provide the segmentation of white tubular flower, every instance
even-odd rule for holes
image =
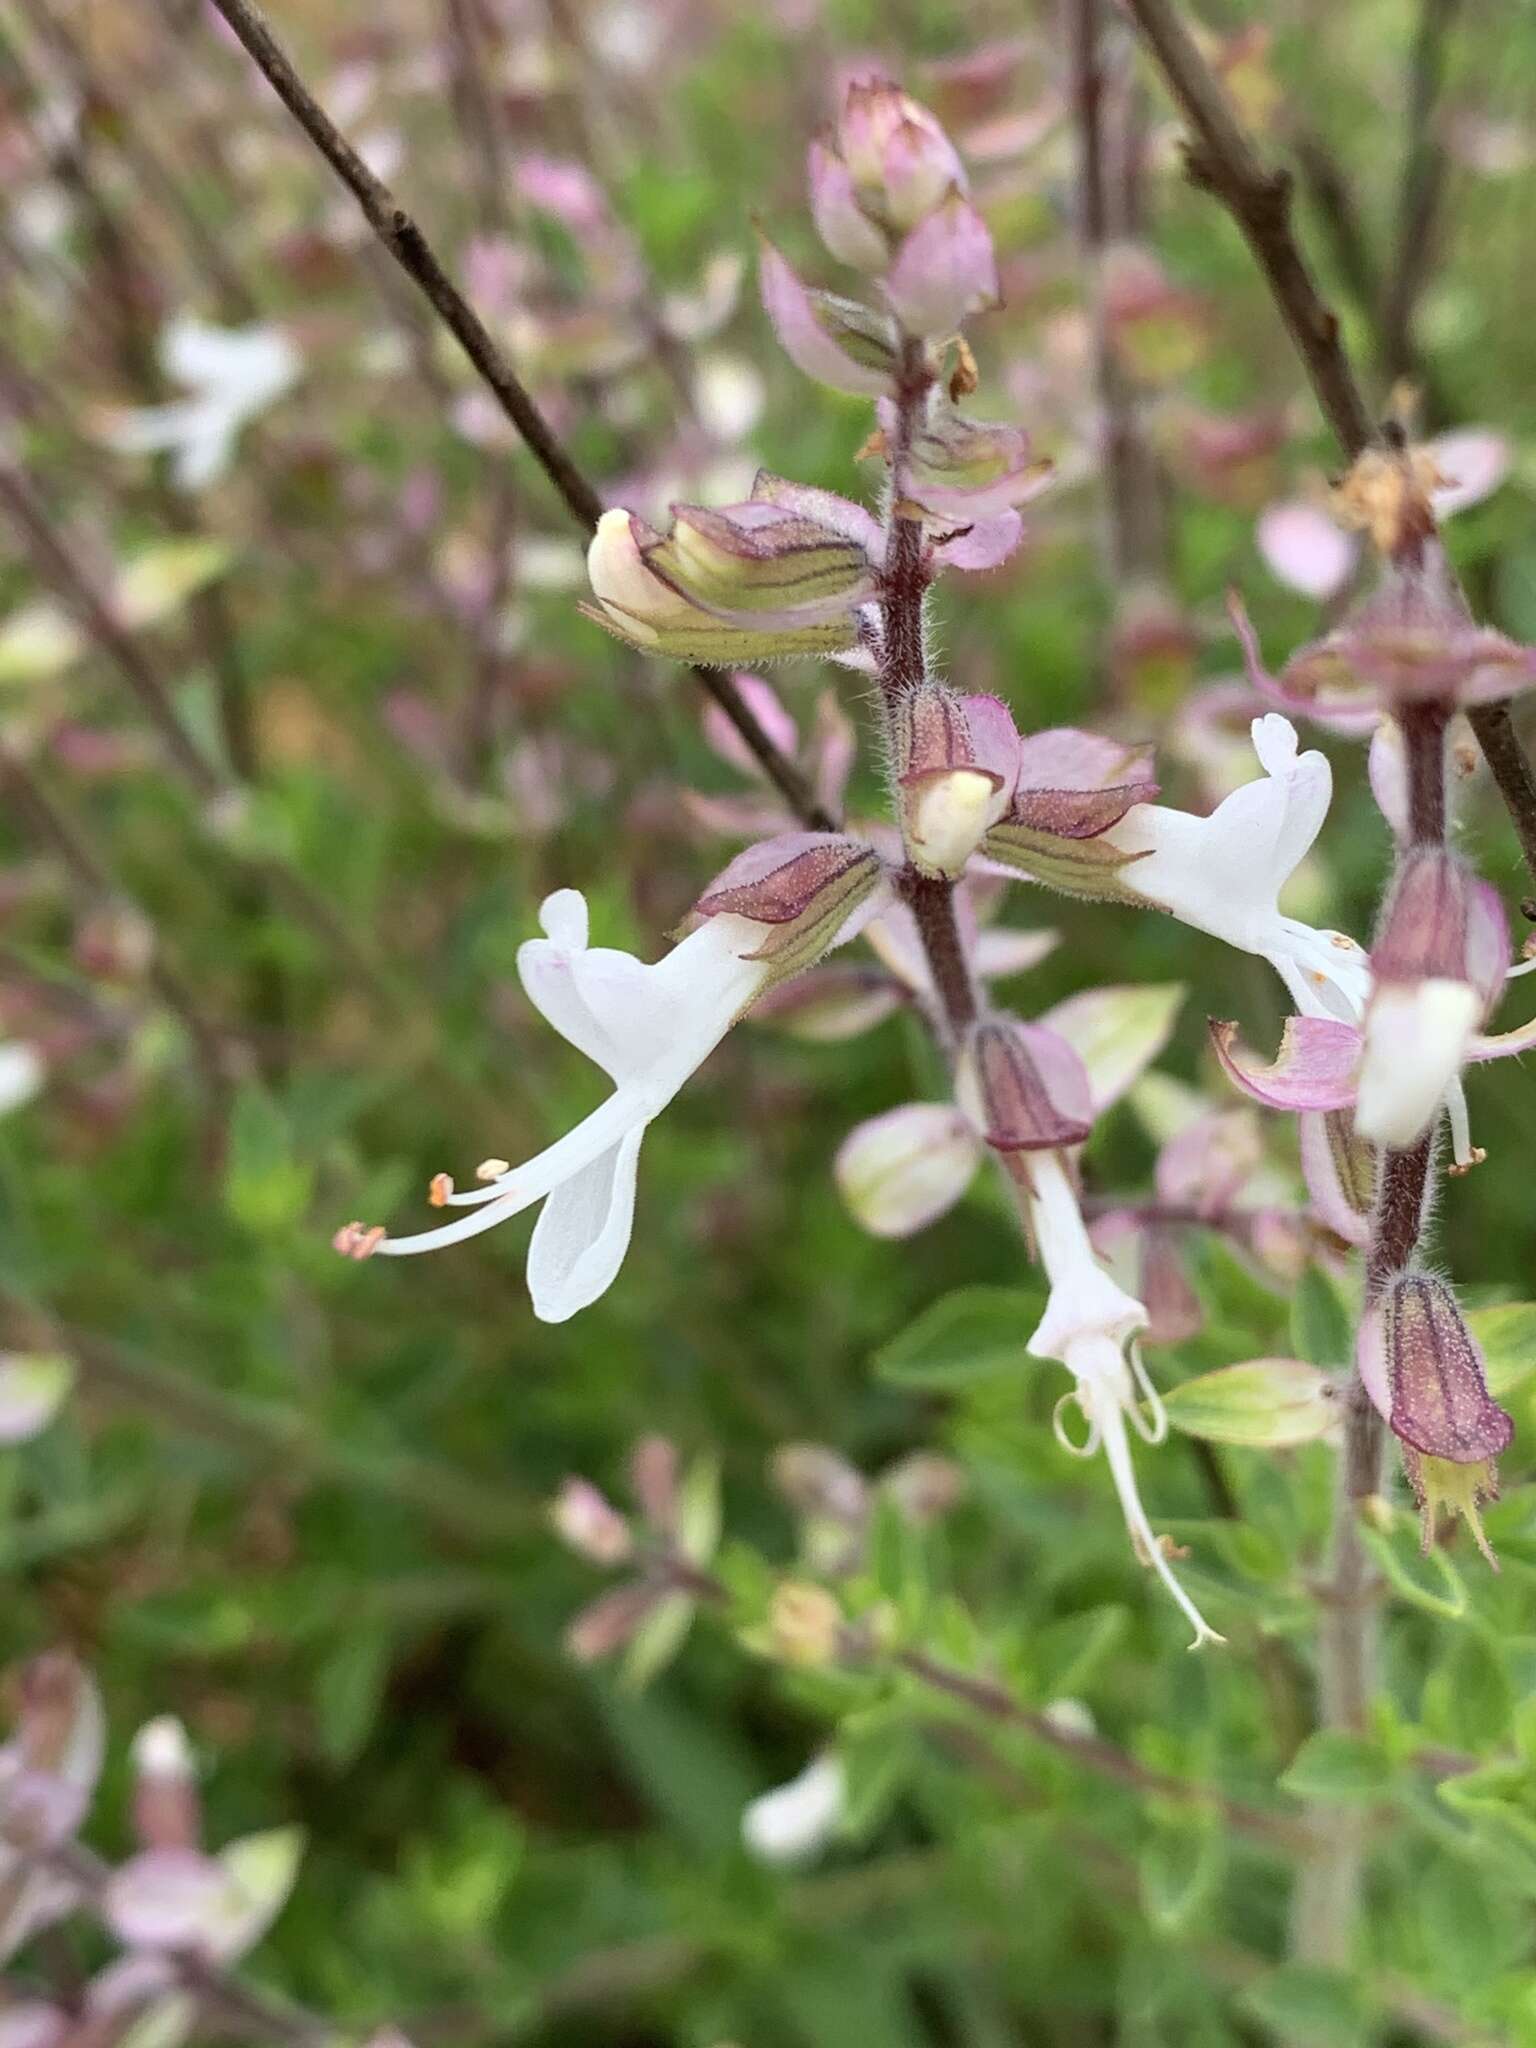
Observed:
[[[168,377],[191,393],[186,399],[111,415],[103,438],[120,453],[171,452],[176,482],[191,491],[213,483],[229,469],[241,429],[280,398],[297,379],[302,363],[290,338],[271,324],[228,330],[184,317],[172,322],[160,340],[160,360]]]
[[[772,964],[760,957],[765,928],[743,917],[713,916],[653,966],[619,950],[588,947],[588,906],[579,891],[560,890],[544,901],[539,918],[546,936],[520,947],[517,968],[528,998],[561,1035],[604,1069],[615,1083],[614,1093],[574,1129],[522,1167],[494,1173],[479,1190],[454,1194],[442,1179],[434,1183],[434,1200],[472,1213],[442,1227],[402,1238],[343,1232],[337,1246],[354,1255],[412,1256],[466,1240],[543,1201],[529,1249],[527,1275],[535,1313],[544,1321],[563,1322],[602,1295],[618,1273],[631,1236],[639,1150],[645,1132],[766,984]]]
[[[518,972],[530,1001],[560,1034],[605,1070],[615,1084],[613,1094],[575,1128],[520,1168],[490,1159],[478,1170],[483,1187],[458,1194],[445,1174],[431,1184],[434,1206],[470,1209],[471,1213],[436,1229],[400,1239],[355,1222],[336,1233],[334,1247],[348,1257],[410,1256],[467,1240],[542,1202],[528,1251],[527,1276],[535,1313],[546,1322],[563,1322],[601,1296],[615,1279],[631,1237],[639,1150],[645,1131],[770,981],[799,971],[859,928],[883,901],[882,868],[872,849],[844,835],[799,833],[751,847],[726,869],[696,906],[704,921],[657,963],[648,965],[621,950],[589,947],[587,903],[577,890],[560,890],[545,900],[539,915],[545,935],[519,948]]]
[[[802,1864],[816,1855],[836,1831],[846,1811],[846,1775],[841,1761],[832,1753],[818,1755],[799,1776],[750,1802],[742,1814],[742,1834],[745,1846],[757,1860],[772,1865]]]
[[[1481,995],[1465,981],[1432,977],[1413,985],[1380,984],[1371,999],[1357,1084],[1354,1123],[1356,1133],[1372,1142],[1400,1148],[1412,1145],[1437,1114],[1450,1089],[1459,1087],[1458,1076],[1483,1010]]]
[[[1277,969],[1300,1013],[1358,1022],[1371,986],[1364,950],[1342,934],[1319,931],[1281,913],[1278,900],[1284,885],[1310,849],[1325,818],[1331,797],[1331,768],[1316,749],[1298,754],[1296,730],[1285,717],[1272,713],[1253,720],[1252,738],[1264,775],[1234,791],[1206,818],[1150,803],[1136,806],[1104,837],[1130,859],[1119,872],[1121,885],[1194,927],[1267,960]]]
[[[1091,1456],[1103,1448],[1137,1554],[1154,1569],[1195,1630],[1192,1647],[1225,1640],[1205,1621],[1171,1571],[1162,1543],[1153,1533],[1138,1493],[1126,1427],[1127,1416],[1145,1442],[1157,1445],[1167,1434],[1167,1417],[1143,1365],[1134,1339],[1149,1321],[1145,1307],[1115,1284],[1092,1250],[1061,1153],[1035,1154],[1031,1160],[1030,1216],[1050,1288],[1046,1313],[1027,1346],[1034,1355],[1064,1364],[1074,1376],[1077,1388],[1057,1405],[1055,1428],[1058,1440],[1077,1456]],[[1080,1445],[1066,1435],[1062,1410],[1075,1399],[1089,1432]],[[1143,1415],[1142,1402],[1152,1411],[1150,1421]]]

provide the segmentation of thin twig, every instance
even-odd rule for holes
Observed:
[[[1263,162],[1172,0],[1125,0],[1193,132],[1185,150],[1190,179],[1222,202],[1243,234],[1269,286],[1323,412],[1345,452],[1353,459],[1373,438],[1371,417],[1344,351],[1337,316],[1325,302],[1300,251],[1290,224],[1291,182],[1288,173]]]
[[[117,149],[144,188],[177,225],[194,263],[212,279],[225,317],[235,320],[253,320],[259,311],[251,293],[230,263],[223,242],[186,199],[185,181],[164,163],[142,132],[143,125],[91,65],[79,41],[46,0],[23,0],[34,33],[75,85],[106,119]]]
[[[1116,231],[1115,211],[1131,208],[1125,168],[1118,187],[1112,177],[1111,127],[1117,106],[1123,111],[1126,94],[1113,92],[1110,38],[1124,43],[1125,29],[1111,20],[1104,0],[1064,0],[1070,95],[1077,154],[1077,226],[1085,293],[1092,323],[1098,437],[1102,460],[1101,497],[1106,578],[1117,591],[1129,580],[1160,578],[1166,567],[1163,482],[1140,418],[1136,394],[1119,359],[1109,326],[1106,299],[1106,263]]]
[[[1290,220],[1289,180],[1263,163],[1171,0],[1125,0],[1195,133],[1187,155],[1192,178],[1227,208],[1249,242],[1297,349],[1321,409],[1346,456],[1353,460],[1373,438],[1369,416],[1341,339],[1337,317],[1321,300],[1296,242]],[[1536,782],[1504,702],[1473,709],[1470,718],[1509,813],[1532,877],[1536,880]]]
[[[1417,355],[1413,332],[1416,309],[1433,267],[1440,202],[1446,178],[1446,160],[1437,129],[1437,110],[1444,74],[1447,42],[1462,0],[1422,0],[1410,65],[1406,114],[1406,146],[1398,203],[1394,254],[1387,272],[1381,312],[1382,370],[1390,381],[1416,372]]]
[[[42,782],[23,756],[0,742],[0,789],[39,843],[55,855],[73,883],[92,905],[121,906],[130,902],[86,839],[53,801]],[[220,1035],[203,1015],[187,983],[166,959],[157,934],[145,969],[149,985],[184,1027],[213,1101],[222,1101],[228,1079],[228,1062]]]
[[[566,450],[508,360],[451,277],[416,222],[368,166],[304,84],[261,12],[247,0],[212,0],[217,9],[298,124],[352,194],[379,241],[420,290],[512,422],[576,522],[590,533],[603,514],[603,500]],[[727,674],[695,668],[697,682],[712,697],[796,815],[815,830],[835,830],[836,822],[816,797],[799,766],[776,746]]]
[[[1003,1685],[959,1671],[921,1650],[897,1652],[896,1666],[925,1685],[1001,1725],[1011,1727],[1096,1774],[1149,1798],[1165,1798],[1183,1803],[1208,1804],[1232,1830],[1298,1853],[1313,1846],[1309,1830],[1282,1814],[1274,1813],[1149,1766],[1103,1737],[1056,1724],[1051,1717],[1022,1703]]]

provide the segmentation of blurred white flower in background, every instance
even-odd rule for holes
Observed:
[[[103,438],[116,452],[130,454],[170,452],[175,480],[184,490],[202,489],[228,472],[242,428],[286,394],[301,373],[301,359],[295,345],[281,329],[267,324],[238,329],[219,328],[184,315],[169,323],[160,340],[159,359],[167,379],[189,390],[189,397],[156,406],[112,412],[105,422]]]
[[[816,1757],[799,1776],[750,1802],[742,1814],[742,1836],[747,1849],[757,1860],[774,1865],[802,1863],[814,1856],[834,1834],[846,1809],[846,1776],[840,1760],[830,1752]]]

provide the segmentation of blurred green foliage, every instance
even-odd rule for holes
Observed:
[[[18,1344],[48,1333],[81,1367],[65,1419],[0,1459],[6,1660],[66,1639],[99,1670],[118,1740],[93,1839],[126,1844],[124,1738],[152,1712],[180,1713],[206,1760],[211,1837],[296,1820],[310,1843],[296,1896],[251,1974],[349,2026],[395,2017],[418,2042],[873,2048],[1536,2040],[1536,1718],[1530,1377],[1510,1368],[1520,1435],[1489,1523],[1499,1578],[1458,1541],[1424,1559],[1401,1500],[1370,1539],[1394,1600],[1371,1735],[1314,1734],[1313,1599],[1331,1501],[1331,1451],[1168,1448],[1141,1461],[1154,1520],[1188,1550],[1187,1583],[1232,1646],[1196,1660],[1130,1552],[1101,1467],[1066,1457],[1048,1427],[1062,1383],[1005,1342],[954,1372],[914,1364],[940,1323],[997,1289],[1021,1338],[1037,1300],[1010,1223],[986,1185],[909,1245],[871,1242],[839,1207],[827,1166],[854,1122],[941,1084],[914,1025],[815,1047],[751,1027],[732,1037],[647,1142],[636,1241],[619,1286],[568,1327],[531,1319],[515,1229],[419,1264],[347,1266],[327,1246],[344,1217],[408,1215],[434,1169],[526,1154],[592,1104],[593,1078],[516,996],[513,956],[546,889],[581,886],[599,939],[652,955],[724,854],[689,823],[678,787],[741,791],[700,737],[688,679],[646,669],[577,618],[568,591],[522,593],[499,742],[535,735],[566,768],[548,824],[469,832],[385,720],[389,694],[408,687],[452,720],[477,677],[473,626],[431,609],[408,562],[370,575],[352,543],[423,470],[442,493],[430,541],[486,538],[494,492],[511,477],[520,539],[558,531],[558,511],[523,457],[469,446],[418,377],[359,378],[362,344],[395,332],[366,248],[346,240],[310,288],[287,242],[336,207],[320,172],[217,39],[197,23],[158,80],[121,54],[134,122],[227,120],[240,183],[193,191],[260,309],[306,337],[305,380],[199,514],[233,552],[225,591],[256,713],[263,784],[239,830],[308,875],[390,984],[381,1007],[342,957],[244,879],[155,764],[94,783],[48,766],[206,1013],[257,1049],[250,1073],[212,1104],[180,1028],[121,995],[127,1051],[59,1060],[49,1089],[0,1128],[0,1285]],[[851,1609],[895,1609],[904,1638],[1099,1729],[1141,1765],[1205,1789],[1183,1801],[1094,1775],[1017,1727],[985,1727],[907,1675],[776,1670],[707,1614],[649,1690],[570,1661],[561,1634],[596,1585],[550,1536],[546,1503],[571,1471],[621,1493],[630,1443],[650,1430],[721,1462],[727,1580],[744,1616],[763,1609],[796,1539],[766,1468],[784,1442],[825,1442],[869,1473],[922,1446],[959,1460],[967,1497],[937,1530],[882,1526]],[[1021,106],[1056,89],[1051,10],[847,4],[667,9],[646,68],[582,76],[561,36],[598,33],[598,11],[563,10],[550,89],[518,88],[512,145],[594,157],[661,287],[683,289],[758,216],[810,263],[800,164],[840,58],[876,48],[922,91],[924,63],[1023,33]],[[1464,10],[1446,104],[1525,153],[1506,176],[1455,166],[1422,338],[1460,419],[1497,422],[1517,443],[1514,480],[1453,534],[1467,578],[1509,630],[1536,635],[1536,330],[1524,247],[1536,137],[1536,23],[1524,7]],[[1212,341],[1176,398],[1199,409],[1283,404],[1296,425],[1254,492],[1174,491],[1176,582],[1209,678],[1232,672],[1221,595],[1242,583],[1270,649],[1304,635],[1313,611],[1269,580],[1250,537],[1256,506],[1331,459],[1238,238],[1165,164],[1162,105],[1151,95],[1150,226],[1170,274],[1208,302]],[[1169,711],[1105,671],[1116,600],[1096,568],[1090,489],[1044,510],[1021,568],[939,593],[937,636],[954,679],[1007,695],[1025,727],[1106,716],[1147,731]],[[1212,8],[1213,29],[1269,28],[1279,151],[1300,119],[1332,140],[1380,247],[1392,223],[1411,4]],[[1190,992],[1164,1069],[1208,1085],[1202,1018],[1213,1009],[1273,1043],[1282,1001],[1260,966],[1150,917],[1014,895],[1003,915],[1068,935],[1017,998],[1032,1012],[1098,981],[1183,981]],[[401,192],[463,252],[473,166],[446,94],[406,90],[407,58],[443,45],[433,10],[276,9],[321,78],[359,47],[379,61],[373,120],[402,128]],[[1489,1162],[1445,1198],[1440,1251],[1475,1302],[1528,1297],[1535,1103],[1524,1072],[1484,1071],[1468,1089]],[[996,177],[1018,279],[1013,307],[978,328],[985,412],[1011,412],[1010,371],[1047,360],[1054,323],[1077,304],[1065,157],[1050,147]],[[1363,1952],[1347,1977],[1285,1963],[1290,1854],[1231,1820],[1230,1801],[1296,1825],[1304,1801],[1365,1807],[1373,1870]],[[1262,1355],[1344,1364],[1349,1310],[1315,1273],[1288,1300],[1214,1236],[1193,1246],[1207,1330],[1154,1361],[1163,1383]],[[866,408],[805,387],[768,346],[749,288],[719,347],[760,367],[768,401],[746,452],[790,476],[856,490]],[[771,1873],[741,1847],[743,1805],[798,1771],[835,1731],[851,1781],[848,1831],[814,1871]],[[1330,744],[1339,788],[1313,885],[1320,915],[1365,937],[1387,850],[1356,750]],[[119,463],[99,504],[75,425],[35,418],[26,451],[57,505],[122,552],[162,531],[154,500]],[[676,393],[642,366],[622,407],[549,379],[579,457],[606,480],[661,457]],[[98,995],[70,955],[76,909],[59,889],[10,914],[0,938],[17,981]],[[142,239],[165,311],[205,295],[110,134],[96,148],[112,204]],[[1129,1104],[1095,1132],[1087,1173],[1104,1193],[1144,1187],[1153,1145]],[[187,724],[217,743],[212,677],[180,622],[156,641]],[[118,734],[133,728],[106,663],[92,656],[59,687],[58,709]],[[1513,903],[1525,887],[1503,818],[1475,787],[1463,839]],[[87,235],[76,231],[74,318],[111,321]],[[45,368],[58,325],[18,292],[17,348]],[[65,359],[71,407],[125,394]],[[782,691],[805,727],[823,676],[788,670]],[[866,745],[852,807],[877,806],[880,768]],[[111,75],[125,30],[108,8],[99,60]],[[0,562],[0,597],[34,594],[20,562]]]

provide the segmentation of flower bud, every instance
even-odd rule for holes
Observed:
[[[576,1476],[566,1479],[553,1504],[550,1515],[558,1536],[573,1552],[595,1565],[611,1567],[625,1562],[632,1553],[633,1539],[627,1522],[592,1483]]]
[[[908,334],[940,338],[956,332],[971,314],[1000,304],[1000,287],[993,239],[977,209],[954,188],[942,204],[915,226],[900,247],[886,280],[886,295],[901,325]]]
[[[760,507],[766,522],[781,529],[775,541],[749,538],[749,530],[726,516],[687,507],[692,522],[685,539],[666,542],[629,513],[615,509],[603,514],[588,550],[588,575],[597,605],[581,607],[583,614],[641,652],[722,667],[795,655],[846,651],[858,641],[854,610],[860,591],[860,569],[840,579],[832,561],[851,562],[855,551],[840,535],[826,536],[827,551],[807,562],[812,538],[801,528],[787,534],[783,512]],[[797,566],[808,571],[811,602],[783,604],[783,587],[769,595],[763,581],[782,571],[775,562],[775,547],[786,553],[798,546],[805,550]]]
[[[785,1581],[776,1588],[770,1604],[767,1637],[771,1653],[784,1663],[804,1669],[828,1668],[838,1660],[843,1622],[841,1609],[835,1597],[823,1588],[807,1582]]]
[[[1480,1013],[1477,994],[1466,982],[1435,978],[1412,984],[1383,984],[1373,993],[1365,1022],[1365,1048],[1360,1067],[1355,1114],[1356,1131],[1371,1142],[1401,1149],[1413,1145],[1439,1112],[1447,1090],[1457,1077]]]
[[[1028,432],[1014,425],[967,419],[938,392],[930,400],[926,416],[912,437],[905,473],[906,492],[925,509],[943,519],[977,521],[995,517],[1036,497],[1052,481],[1053,465],[1047,460],[1033,460]],[[877,408],[885,443],[893,440],[897,423],[894,402],[882,399]]]
[[[909,859],[925,875],[958,878],[985,835],[1002,815],[1012,797],[1018,741],[1008,710],[995,697],[961,697],[935,683],[926,681],[899,701],[894,722],[898,795],[903,836]]]
[[[918,1528],[930,1527],[944,1518],[964,1496],[967,1482],[963,1468],[953,1460],[934,1453],[913,1452],[893,1465],[881,1476],[880,1489],[907,1522]]]
[[[673,536],[643,546],[644,566],[689,601],[732,623],[774,625],[789,629],[843,619],[873,591],[872,567],[864,548],[849,536],[785,505],[758,499],[719,509],[688,505],[675,506]]]
[[[675,1534],[679,1515],[680,1461],[677,1446],[669,1439],[658,1434],[648,1434],[637,1441],[630,1455],[629,1466],[630,1485],[647,1526],[658,1533],[668,1536]]]
[[[183,1725],[173,1716],[162,1716],[144,1725],[135,1738],[130,1752],[135,1774],[133,1804],[134,1826],[141,1846],[147,1850],[188,1850],[196,1848],[201,1836],[201,1816],[193,1757]]]
[[[906,808],[907,846],[916,865],[925,873],[958,878],[992,821],[995,779],[976,769],[957,768],[923,778]]]
[[[801,1514],[839,1521],[850,1529],[862,1528],[868,1512],[868,1490],[862,1475],[845,1459],[825,1446],[811,1443],[792,1443],[781,1446],[773,1457],[771,1469],[774,1486],[787,1502]]]
[[[877,223],[860,207],[852,176],[841,156],[818,140],[811,142],[807,165],[812,215],[823,244],[836,259],[864,271],[877,272],[884,268],[889,256],[889,244]]]
[[[1405,851],[1371,955],[1371,967],[1376,980],[1408,984],[1434,978],[1466,981],[1478,991],[1485,1014],[1502,994],[1511,951],[1508,925],[1497,891],[1477,878],[1464,861],[1439,845],[1419,845]]]
[[[30,1439],[49,1425],[70,1393],[76,1377],[76,1368],[69,1358],[51,1354],[0,1352],[0,1444],[12,1444]]]
[[[979,1163],[980,1147],[971,1122],[958,1110],[946,1104],[909,1104],[859,1124],[839,1148],[833,1171],[838,1190],[853,1217],[876,1237],[899,1239],[915,1234],[949,1210],[967,1190]]]
[[[1443,1498],[1467,1516],[1481,1547],[1487,1550],[1475,1509],[1496,1491],[1495,1461],[1513,1439],[1514,1421],[1490,1396],[1482,1352],[1461,1314],[1449,1286],[1434,1276],[1411,1272],[1394,1277],[1364,1320],[1359,1340],[1358,1365],[1364,1388],[1405,1448],[1405,1464],[1426,1515],[1425,1540],[1430,1540],[1434,1502]],[[1467,1468],[1467,1478],[1447,1484],[1442,1466]]]
[[[1474,705],[1508,697],[1536,683],[1536,649],[1523,647],[1499,632],[1477,625],[1433,527],[1383,563],[1376,586],[1326,635],[1296,651],[1276,677],[1264,670],[1256,636],[1243,608],[1234,599],[1230,608],[1252,686],[1267,699],[1345,732],[1369,735],[1381,716],[1414,704]]]
[[[231,1906],[229,1877],[216,1859],[189,1848],[148,1848],[112,1872],[102,1894],[102,1916],[118,1940],[129,1949],[209,1955]]]
[[[886,78],[874,75],[848,85],[838,125],[836,143],[858,205],[871,220],[898,234],[917,225],[954,188],[966,190],[965,173],[957,152],[933,115]]]
[[[596,1663],[627,1646],[666,1595],[661,1587],[641,1580],[607,1591],[578,1612],[565,1631],[564,1642],[568,1654],[580,1664]]]

